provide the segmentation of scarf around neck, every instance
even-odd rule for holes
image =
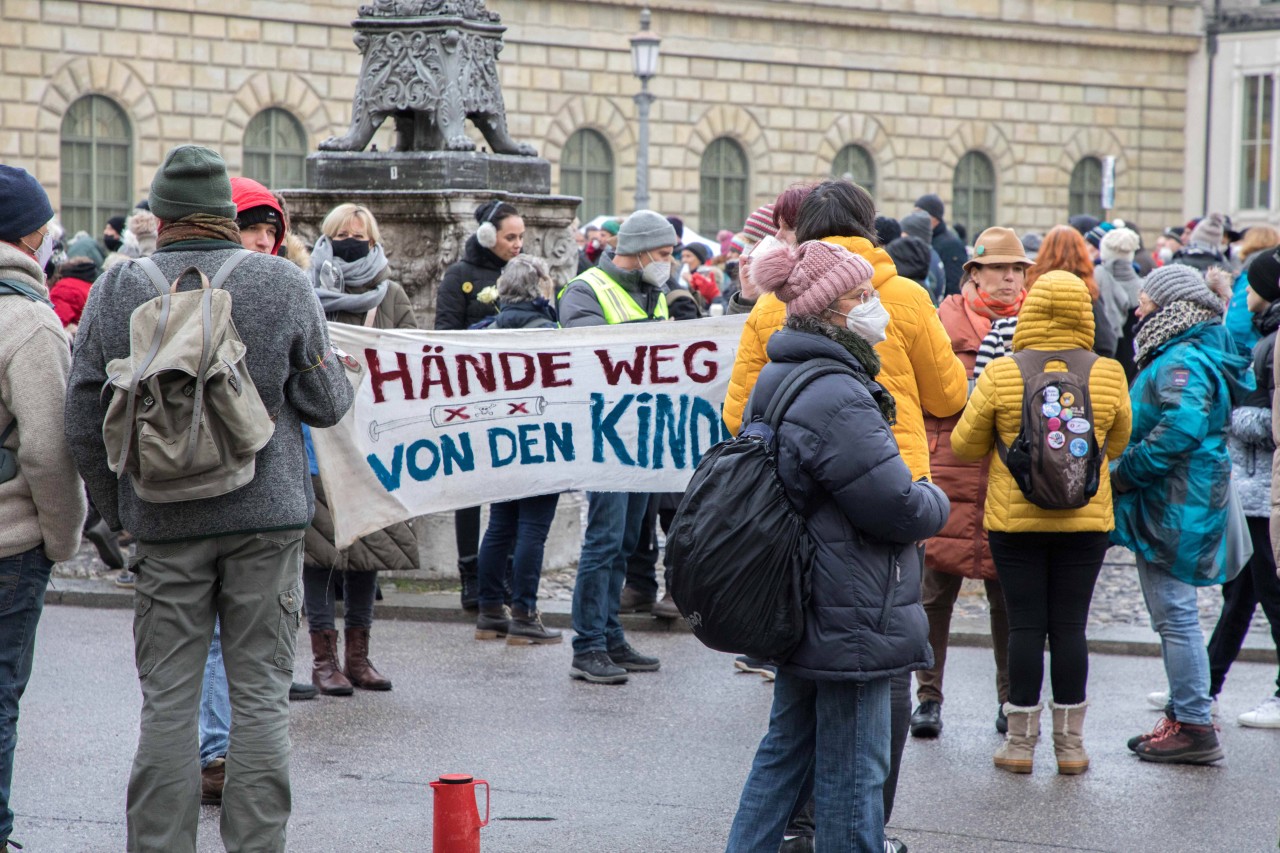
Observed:
[[[366,287],[375,281],[387,266],[386,257],[381,244],[374,246],[364,258],[354,262],[347,262],[334,256],[330,239],[323,236],[316,242],[311,255],[311,272],[313,287],[326,315],[341,313],[364,313],[379,307],[388,292],[388,281],[384,279],[369,289],[358,293],[347,292],[353,288]]]
[[[202,239],[221,240],[241,244],[240,231],[234,220],[206,213],[198,213],[189,215],[171,223],[167,223],[157,239],[157,249],[182,241]]]
[[[1210,322],[1222,322],[1221,314],[1198,304],[1188,301],[1176,301],[1144,319],[1136,329],[1134,339],[1136,362],[1139,369],[1145,368],[1155,356],[1157,350],[1166,342],[1195,326]]]
[[[962,291],[966,306],[975,313],[990,320],[1012,317],[1018,314],[1026,296],[1026,290],[1020,290],[1015,300],[1011,303],[1002,302],[978,288],[973,281],[969,280],[964,284]]]
[[[891,426],[896,424],[896,402],[890,392],[874,381],[881,369],[880,357],[871,344],[859,335],[844,328],[838,327],[811,316],[796,316],[786,319],[786,328],[831,339],[845,349],[860,365],[870,381],[864,382],[886,422]]]

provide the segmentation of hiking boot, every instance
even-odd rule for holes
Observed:
[[[1039,737],[1040,719],[1043,704],[1030,707],[1017,706],[1006,702],[1004,707],[1009,729],[1004,741],[994,754],[993,761],[997,768],[1020,774],[1030,774],[1033,769],[1034,751]]]
[[[1153,708],[1164,711],[1169,705],[1169,695],[1168,691],[1157,691],[1148,694],[1146,700]],[[1211,697],[1211,718],[1218,719],[1220,711],[1219,704],[1217,697]]]
[[[1225,758],[1213,724],[1201,725],[1185,723],[1175,720],[1159,735],[1137,745],[1135,751],[1140,759],[1156,763],[1201,765],[1215,762]]]
[[[1004,703],[999,703],[995,724],[995,729],[1000,734],[1007,734],[1008,730],[1008,720],[1004,710]]]
[[[614,664],[607,653],[600,651],[594,651],[574,656],[571,667],[570,674],[571,678],[599,684],[622,684],[627,682],[628,677],[627,671],[621,667]]]
[[[1087,702],[1074,705],[1059,705],[1050,701],[1052,716],[1052,731],[1057,768],[1060,775],[1080,775],[1089,769],[1089,757],[1083,748],[1082,735]]]
[[[117,538],[110,530],[105,521],[100,518],[96,523],[84,530],[84,536],[89,539],[97,551],[101,561],[110,569],[123,569],[125,565],[124,557]]]
[[[221,805],[223,790],[225,782],[225,758],[216,758],[201,770],[201,795],[200,804],[205,805]]]
[[[387,691],[392,689],[392,682],[379,672],[369,658],[370,629],[365,627],[351,627],[345,629],[345,664],[344,673],[353,686],[364,690],[379,691]]]
[[[314,699],[320,693],[314,685],[297,682],[293,682],[290,687],[289,692],[289,697],[290,701],[298,701]]]
[[[646,672],[660,670],[660,661],[655,657],[643,656],[627,643],[625,642],[619,646],[609,649],[607,655],[612,662],[629,672]]]
[[[619,613],[632,613],[649,612],[653,610],[656,600],[656,595],[643,593],[632,587],[624,586],[620,596]]]
[[[1149,733],[1136,736],[1128,740],[1127,745],[1129,750],[1136,752],[1139,745],[1157,737],[1161,737],[1172,724],[1176,720],[1170,710],[1166,710],[1164,715],[1157,723],[1154,729]]]
[[[734,667],[741,672],[759,674],[767,681],[772,682],[776,677],[776,666],[760,660],[743,655],[735,658]]]
[[[672,598],[669,589],[661,599],[652,605],[652,614],[656,617],[667,619],[678,619],[683,617]]]
[[[1252,711],[1240,715],[1237,719],[1239,725],[1247,727],[1272,728],[1280,728],[1280,696],[1271,696]]]
[[[511,619],[511,613],[505,605],[486,605],[479,608],[474,639],[481,640],[491,640],[504,638],[508,636]]]
[[[562,631],[547,628],[543,625],[540,612],[536,611],[529,613],[521,609],[514,609],[512,614],[508,631],[507,645],[557,644],[563,640]]]
[[[921,702],[910,718],[910,732],[913,737],[922,738],[937,738],[941,733],[943,726],[941,715],[941,703],[934,700],[926,700]]]
[[[337,641],[337,630],[325,630],[310,632],[313,657],[312,684],[323,694],[333,696],[351,696],[354,691],[352,684],[342,672],[338,664]]]
[[[460,558],[458,562],[458,570],[461,583],[460,600],[463,611],[474,612],[478,610],[478,558],[473,556],[466,558]]]

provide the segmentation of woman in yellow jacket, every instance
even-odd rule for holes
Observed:
[[[874,270],[872,283],[891,318],[886,340],[875,346],[883,365],[878,380],[897,401],[897,421],[892,429],[905,462],[916,479],[929,476],[929,451],[922,411],[945,418],[962,410],[967,396],[967,371],[955,354],[928,293],[917,283],[898,275],[891,257],[875,243],[875,205],[864,189],[846,181],[827,181],[814,188],[802,204],[796,222],[796,241],[819,240],[839,245],[868,261]],[[765,350],[768,339],[785,323],[785,305],[771,293],[760,296],[744,327],[723,410],[723,419],[730,432],[736,435],[742,425],[743,410],[760,371],[768,361]]]
[[[945,418],[963,409],[968,389],[966,369],[954,352],[927,290],[915,282],[898,275],[894,262],[879,245],[875,225],[875,203],[864,189],[848,181],[826,181],[813,188],[802,201],[794,223],[797,243],[816,240],[839,245],[869,262],[873,269],[872,284],[890,318],[884,338],[874,345],[883,365],[876,380],[895,397],[898,417],[891,428],[903,459],[915,480],[929,475],[929,451],[922,411]],[[743,330],[723,411],[724,423],[734,435],[740,430],[743,410],[763,366],[768,362],[765,347],[772,334],[782,328],[786,318],[786,305],[773,294],[765,293],[756,303]],[[885,821],[891,815],[900,763],[911,714],[910,675],[891,679],[891,766],[883,788]],[[848,322],[858,323],[856,313]]]
[[[979,460],[991,456],[984,524],[1005,598],[1009,624],[1009,671],[1008,734],[993,758],[996,767],[1018,773],[1030,773],[1039,729],[1046,635],[1050,642],[1054,749],[1060,774],[1078,774],[1087,770],[1089,761],[1082,744],[1088,661],[1085,631],[1091,598],[1114,524],[1108,464],[1102,463],[1097,493],[1080,509],[1048,510],[1031,503],[994,450],[996,438],[1008,448],[1022,428],[1024,377],[1014,358],[998,358],[984,370],[951,437],[951,449],[960,459]],[[1125,373],[1118,361],[1099,357],[1092,365],[1088,380],[1088,406],[1054,384],[1044,389],[1044,401],[1034,400],[1037,415],[1047,418],[1044,453],[1076,453],[1077,446],[1087,454],[1087,442],[1078,437],[1091,431],[1109,459],[1119,458],[1129,441],[1131,413]],[[1093,311],[1087,285],[1075,275],[1061,270],[1043,274],[1027,294],[1013,339],[1014,353],[1025,349],[1044,352],[1091,351],[1094,341]],[[1045,370],[1065,370],[1065,363],[1050,359]]]

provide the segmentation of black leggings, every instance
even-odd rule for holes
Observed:
[[[1257,605],[1261,604],[1269,623],[1273,641],[1280,652],[1280,581],[1277,577],[1276,564],[1271,543],[1269,518],[1249,517],[1247,521],[1254,549],[1253,557],[1236,578],[1224,585],[1222,592],[1224,601],[1219,619],[1208,644],[1210,667],[1210,695],[1215,698],[1221,691],[1228,671],[1238,655],[1248,632]],[[1276,685],[1280,689],[1280,675]]]
[[[1058,533],[1010,533],[991,531],[988,538],[999,578],[1004,591],[1009,624],[1009,702],[1015,706],[1032,707],[1039,703],[1044,674],[1045,639],[1049,639],[1052,694],[1056,704],[1073,705],[1085,701],[1088,670],[1086,627],[1091,598],[1109,542],[1109,534],[1102,532]]]

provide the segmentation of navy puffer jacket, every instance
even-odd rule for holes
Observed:
[[[817,552],[812,573],[812,591],[803,641],[782,668],[794,674],[811,679],[866,681],[933,666],[926,615],[920,603],[921,557],[917,544],[939,532],[949,515],[949,501],[942,491],[928,481],[913,482],[889,426],[867,386],[852,377],[829,375],[816,379],[803,390],[783,417],[778,433],[778,471],[793,503],[805,517]],[[822,357],[837,360],[866,375],[859,361],[835,338],[848,333],[808,321],[804,328],[830,330],[825,334],[794,328],[794,321],[769,339],[767,350],[770,361],[762,370],[754,392],[753,411],[762,413],[784,378],[807,360]]]

